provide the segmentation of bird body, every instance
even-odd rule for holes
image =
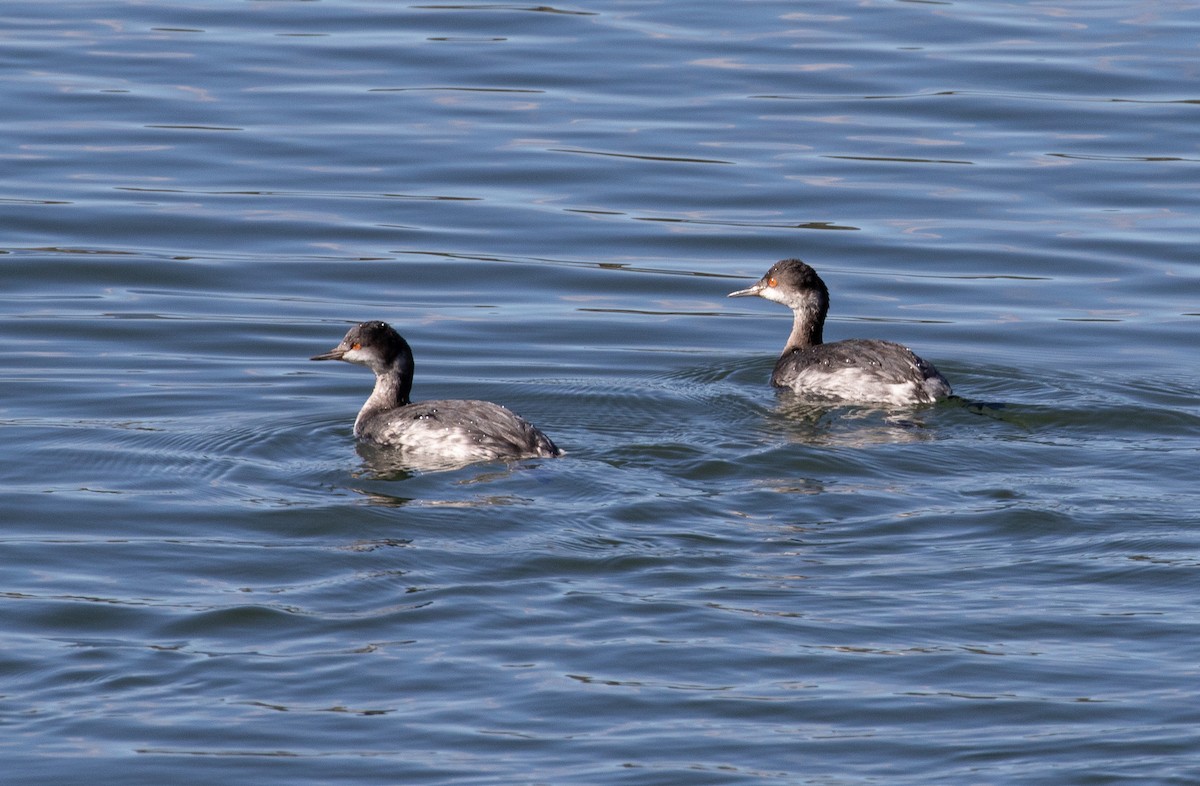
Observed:
[[[951,394],[951,386],[935,367],[902,345],[880,339],[849,339],[828,343],[823,342],[823,329],[829,305],[828,288],[814,270],[799,259],[778,261],[754,286],[730,293],[729,297],[757,296],[786,305],[794,312],[793,329],[772,373],[771,384],[810,398],[842,402],[903,406],[932,403]]]
[[[550,439],[532,424],[500,405],[481,400],[434,400],[413,403],[410,399],[414,367],[412,351],[407,342],[387,323],[376,321],[362,323],[351,328],[337,347],[311,360],[339,360],[369,367],[377,376],[374,389],[358,413],[354,426],[354,435],[364,442],[400,450],[403,457],[416,463],[465,464],[479,461],[559,456],[562,452]]]

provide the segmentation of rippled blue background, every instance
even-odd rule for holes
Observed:
[[[1192,783],[1199,781],[1197,459],[1200,437],[1196,353],[1200,15],[1188,3],[606,2],[565,7],[356,1],[12,2],[0,4],[0,353],[0,615],[0,762],[11,783],[747,784]],[[570,453],[565,459],[413,475],[356,452],[349,427],[371,383],[363,369],[309,362],[357,320],[392,321],[417,352],[416,397],[487,397],[530,417]],[[790,321],[779,305],[724,298],[788,255],[813,263],[834,293],[827,339],[863,336],[903,341],[939,366],[965,401],[900,415],[843,409],[814,413],[776,395],[766,382]]]

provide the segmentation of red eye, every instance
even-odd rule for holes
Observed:
[[[778,283],[777,279],[773,277],[770,277],[767,282],[768,286],[772,288],[777,287]]]
[[[351,350],[357,350],[361,349],[361,344],[359,343],[355,343],[351,346]]]

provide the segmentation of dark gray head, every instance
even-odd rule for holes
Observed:
[[[827,287],[814,269],[798,259],[787,259],[776,263],[760,280],[751,287],[730,293],[727,297],[759,296],[765,299],[781,303],[794,309],[811,307],[814,303],[819,306],[822,312],[827,311],[829,298]]]
[[[827,287],[816,271],[799,259],[786,259],[774,264],[759,281],[750,287],[730,293],[728,297],[758,296],[788,306],[795,314],[795,325],[785,351],[792,348],[822,343],[823,326],[829,307],[829,295]]]
[[[381,320],[359,323],[348,331],[338,346],[328,352],[309,358],[314,361],[327,360],[340,360],[366,366],[379,373],[392,367],[398,359],[407,357],[410,367],[412,354],[409,344],[389,325]]]
[[[411,349],[405,340],[389,325],[381,321],[372,321],[358,324],[349,330],[338,346],[328,352],[312,357],[311,360],[338,360],[366,366],[376,374],[376,393],[372,395],[381,397],[380,406],[394,407],[409,403],[414,369],[414,364]]]
[[[411,349],[405,340],[389,325],[381,321],[359,323],[348,331],[338,346],[327,352],[310,358],[315,361],[338,360],[369,367],[377,377],[374,390],[356,420],[355,433],[360,436],[360,424],[373,414],[409,404],[413,378],[414,364]]]

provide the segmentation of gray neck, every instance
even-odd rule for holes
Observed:
[[[374,369],[376,377],[374,389],[359,412],[355,422],[355,435],[361,435],[364,424],[377,414],[409,404],[413,375],[413,362],[410,354],[403,353],[389,365]]]
[[[823,326],[828,308],[828,303],[815,292],[807,294],[800,300],[793,304],[794,321],[792,330],[784,350],[785,354],[794,350],[808,348],[823,343]]]

